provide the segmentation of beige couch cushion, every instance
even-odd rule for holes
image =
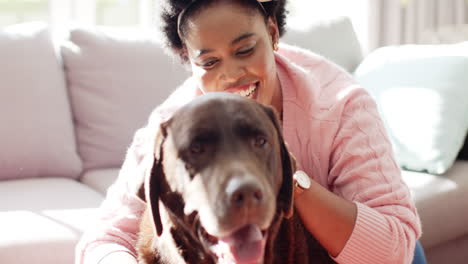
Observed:
[[[81,170],[81,161],[77,153],[71,113],[62,69],[53,47],[46,25],[41,23],[30,23],[8,27],[0,31],[0,118],[1,122],[0,137],[1,154],[0,159],[0,180],[36,177],[46,175],[60,177],[77,178]]]
[[[118,29],[98,28],[93,30],[81,29],[72,30],[70,34],[70,43],[64,46],[62,51],[75,119],[79,152],[83,159],[85,169],[120,167],[124,159],[126,148],[130,145],[134,132],[145,124],[152,109],[158,105],[179,85],[184,81],[188,73],[183,67],[169,58],[163,50],[157,40],[155,32]]]
[[[452,240],[447,243],[442,244],[438,246],[430,248],[430,249],[425,251],[428,263],[433,264],[444,264],[448,263],[453,264],[466,264],[468,257],[468,251],[466,250],[468,247],[468,235]]]
[[[362,60],[363,55],[359,41],[355,33],[351,20],[347,17],[339,17],[318,22],[304,23],[304,20],[300,21],[293,17],[288,21],[286,33],[280,41],[308,49],[329,59],[344,68],[349,72],[353,72]]]
[[[111,168],[109,169],[99,169],[91,170],[83,174],[81,181],[83,183],[104,195],[106,194],[108,187],[114,183],[118,176],[119,172],[119,168]]]
[[[103,197],[95,191],[73,180],[62,178],[35,178],[0,182],[0,192],[3,199],[0,200],[0,263],[28,264],[33,263],[62,264],[71,264],[74,260],[74,248],[84,229],[93,224],[93,220]]]
[[[422,244],[427,249],[468,234],[468,161],[457,161],[452,168],[443,175],[438,176],[424,173],[417,172],[403,171],[403,177],[405,181],[409,186],[416,202],[416,205],[421,219],[423,228]]]

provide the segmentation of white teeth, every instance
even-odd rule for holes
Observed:
[[[255,90],[256,89],[256,85],[257,84],[253,83],[249,85],[248,89],[239,91],[240,92],[236,92],[240,95],[246,97],[250,96]]]

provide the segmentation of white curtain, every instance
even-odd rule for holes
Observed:
[[[468,37],[467,31],[468,17],[468,0],[369,0],[369,34],[368,45],[370,50],[387,45],[405,44],[412,43],[416,44],[421,43],[427,43],[444,42],[439,38],[446,32],[452,32],[458,41]],[[445,38],[450,40],[450,35]]]

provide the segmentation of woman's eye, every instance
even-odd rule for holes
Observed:
[[[263,136],[256,136],[254,139],[254,146],[259,147],[263,147],[267,142],[266,138]]]
[[[209,68],[213,66],[214,66],[217,61],[216,60],[213,60],[209,61],[203,64],[202,67],[205,68]]]
[[[245,55],[250,54],[253,50],[254,48],[253,47],[245,50],[242,50],[237,52],[237,55]]]
[[[197,142],[195,142],[191,144],[189,149],[192,154],[202,154],[205,150],[204,151],[204,147],[201,143]]]

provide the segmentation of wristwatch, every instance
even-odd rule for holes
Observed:
[[[309,177],[304,171],[299,170],[294,173],[293,177],[295,189],[295,193],[296,197],[306,190],[310,188],[311,184],[311,181]]]

